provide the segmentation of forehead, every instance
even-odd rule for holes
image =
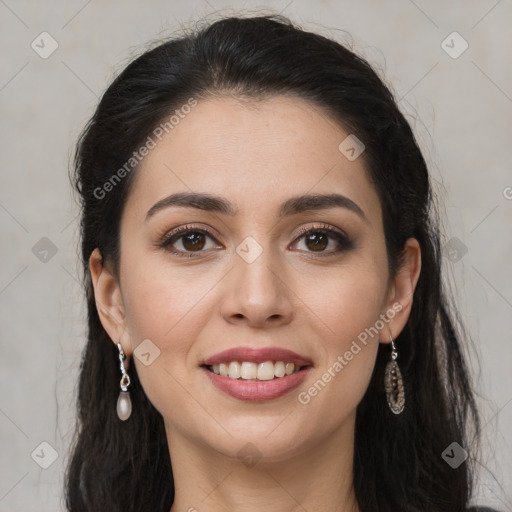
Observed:
[[[171,193],[184,191],[205,192],[229,197],[238,211],[254,212],[275,208],[291,196],[313,193],[327,194],[336,191],[359,203],[369,217],[380,214],[379,199],[367,176],[362,157],[351,161],[339,149],[340,144],[350,135],[326,110],[303,99],[294,97],[277,96],[258,100],[242,100],[232,97],[215,97],[201,100],[166,133],[139,165],[128,203],[143,216],[154,202]]]

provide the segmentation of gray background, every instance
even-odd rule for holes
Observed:
[[[375,66],[391,85],[418,137],[444,205],[446,256],[444,264],[475,346],[470,356],[484,419],[484,448],[477,492],[480,500],[509,511],[512,485],[512,343],[512,289],[510,220],[512,211],[511,134],[512,91],[510,58],[512,9],[510,0],[444,2],[419,0],[373,1],[322,1],[288,0],[271,3],[206,1],[31,1],[0,0],[0,42],[3,56],[0,72],[1,185],[0,192],[1,257],[0,276],[1,345],[0,360],[0,430],[1,434],[0,511],[63,511],[61,481],[74,423],[74,395],[80,354],[85,338],[84,307],[77,263],[77,213],[67,176],[72,146],[102,93],[115,74],[150,41],[170,34],[181,26],[218,10],[224,15],[240,9],[281,12],[303,26],[348,43]],[[30,46],[34,40],[40,53],[51,49],[50,40],[37,37],[45,30],[58,42],[58,49],[45,60]],[[453,58],[463,48],[457,36],[444,39],[455,30],[470,44],[465,53]],[[41,443],[47,441],[59,456],[46,470],[37,465],[51,462],[51,448]]]

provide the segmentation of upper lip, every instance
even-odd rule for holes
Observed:
[[[311,359],[300,355],[290,350],[277,347],[251,348],[250,347],[237,347],[220,352],[205,359],[201,364],[207,366],[234,361],[243,362],[249,362],[260,363],[268,361],[280,361],[293,363],[297,366],[307,366],[312,365]]]

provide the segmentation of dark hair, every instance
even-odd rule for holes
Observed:
[[[389,358],[389,345],[380,345],[371,381],[365,395],[357,409],[354,462],[354,487],[361,511],[454,512],[467,510],[472,488],[472,460],[476,452],[479,421],[460,338],[461,326],[445,293],[441,275],[441,252],[437,215],[426,164],[409,125],[391,93],[368,63],[338,42],[300,28],[281,15],[249,17],[227,17],[160,44],[131,62],[107,89],[79,141],[76,152],[74,183],[82,201],[81,238],[88,311],[88,339],[81,363],[78,396],[77,431],[66,475],[66,498],[69,511],[135,511],[146,510],[168,512],[174,500],[173,479],[163,419],[142,390],[135,366],[131,364],[131,396],[135,413],[127,422],[121,422],[115,413],[119,387],[118,350],[101,325],[96,308],[88,266],[90,254],[96,247],[118,273],[120,217],[136,171],[130,172],[99,200],[97,191],[114,175],[170,113],[192,98],[199,99],[222,94],[255,99],[284,94],[306,99],[326,109],[344,128],[365,143],[364,164],[381,200],[390,274],[397,271],[406,239],[416,237],[421,247],[422,267],[409,320],[396,341],[400,355],[399,362],[405,384],[406,408],[399,417],[389,412],[384,389],[384,368]],[[455,470],[443,460],[441,453],[453,442],[458,442],[471,456]]]

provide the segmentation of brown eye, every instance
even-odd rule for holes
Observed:
[[[328,245],[329,241],[329,237],[324,233],[316,232],[311,233],[305,236],[305,243],[307,247],[313,251],[323,251]]]
[[[318,256],[331,256],[348,249],[352,248],[353,244],[346,235],[341,232],[328,227],[305,229],[296,240],[295,244],[303,243],[306,249],[298,248],[310,253],[317,253]]]
[[[212,244],[211,247],[207,247],[208,243],[208,240],[215,241],[212,235],[206,230],[195,228],[193,229],[189,227],[185,226],[174,231],[161,242],[159,245],[167,251],[180,256],[193,256],[193,253],[200,253],[205,251],[206,249],[219,247],[215,244]]]
[[[194,232],[189,234],[182,236],[182,243],[184,247],[187,251],[195,251],[200,250],[205,246],[204,234]]]

